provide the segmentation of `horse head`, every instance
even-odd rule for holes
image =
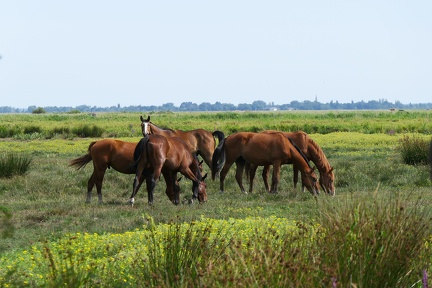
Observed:
[[[174,180],[174,184],[173,186],[174,190],[173,191],[169,191],[167,187],[165,192],[168,197],[173,204],[178,205],[179,203],[179,197],[176,197],[176,195],[180,195],[180,191],[181,189],[179,183],[181,181],[182,177],[181,177],[176,180]]]
[[[327,194],[333,196],[335,195],[335,190],[334,181],[335,177],[333,172],[334,168],[332,166],[331,169],[329,171],[321,172],[320,173],[320,177],[319,181],[320,185]]]
[[[148,137],[147,136],[152,133],[150,133],[150,117],[149,115],[147,119],[145,119],[141,116],[140,115],[141,125],[142,133],[144,137]]]
[[[207,172],[201,179],[202,180],[198,181],[198,184],[194,193],[194,198],[198,198],[199,202],[207,202],[208,198],[207,197],[206,189],[207,187],[205,181],[204,181],[207,176]],[[198,197],[195,197],[195,192],[196,191]]]
[[[315,167],[311,168],[310,167],[307,171],[303,172],[302,173],[302,182],[303,186],[307,188],[309,192],[313,194],[314,195],[318,195],[319,193],[319,188],[318,179],[314,171],[315,169]]]

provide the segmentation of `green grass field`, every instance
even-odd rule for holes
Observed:
[[[351,282],[365,288],[376,278],[388,279],[396,276],[373,274],[383,270],[382,265],[370,271],[349,256],[337,254],[336,246],[328,245],[334,250],[318,249],[310,243],[321,244],[317,237],[341,246],[351,241],[363,249],[358,258],[366,261],[369,249],[387,249],[383,246],[376,248],[373,243],[381,243],[404,250],[403,244],[415,246],[413,242],[401,238],[389,240],[383,236],[385,229],[377,230],[381,238],[377,240],[360,229],[342,233],[344,224],[348,227],[375,227],[393,222],[425,225],[425,235],[418,235],[423,245],[404,271],[399,271],[401,282],[396,286],[404,288],[407,283],[421,288],[422,270],[432,273],[432,258],[425,256],[431,244],[431,211],[432,196],[428,165],[404,165],[399,149],[401,139],[408,136],[430,142],[432,129],[432,111],[404,111],[400,112],[378,111],[344,111],[294,112],[195,113],[152,113],[151,120],[157,125],[186,130],[198,128],[223,131],[226,136],[237,131],[257,131],[275,129],[287,131],[304,130],[320,145],[335,170],[336,180],[336,197],[321,195],[315,198],[310,194],[293,188],[292,167],[283,166],[278,194],[265,193],[259,167],[253,194],[242,194],[234,178],[234,167],[230,171],[225,182],[226,192],[219,193],[219,181],[207,180],[208,203],[173,206],[164,193],[165,184],[162,180],[157,183],[154,206],[148,206],[145,185],[140,189],[133,208],[126,203],[132,191],[133,175],[124,175],[112,170],[107,171],[103,185],[104,204],[98,204],[95,188],[92,203],[85,204],[86,186],[93,169],[91,164],[79,171],[67,166],[70,160],[86,153],[90,141],[111,137],[136,143],[140,138],[139,113],[106,113],[93,116],[85,114],[33,115],[0,115],[0,133],[8,136],[0,139],[0,153],[17,153],[31,156],[33,160],[29,172],[23,176],[0,179],[0,204],[4,217],[0,250],[4,267],[0,267],[0,286],[27,284],[31,286],[82,286],[87,282],[91,286],[108,286],[107,279],[115,279],[117,287],[128,283],[133,286],[143,280],[131,269],[121,269],[105,262],[124,253],[138,253],[136,247],[120,248],[122,241],[132,241],[126,233],[147,233],[150,221],[155,226],[173,223],[212,223],[213,227],[248,220],[258,227],[282,218],[287,227],[298,227],[302,223],[308,227],[325,227],[326,231],[304,229],[313,234],[305,243],[297,243],[305,256],[292,261],[310,273],[310,279],[290,266],[290,261],[285,259],[286,270],[256,251],[269,249],[268,256],[276,257],[282,244],[272,238],[274,252],[258,238],[249,243],[252,233],[239,233],[243,244],[233,243],[229,261],[244,268],[235,271],[210,265],[222,265],[220,255],[208,255],[208,260],[196,263],[204,286],[241,286],[241,278],[249,286],[260,287],[266,279],[275,285],[306,286],[319,283],[319,279],[327,279],[320,285],[327,287],[335,276],[345,287]],[[117,250],[108,256],[103,253],[97,257],[89,252],[82,254],[97,261],[82,263],[75,259],[75,266],[91,265],[87,268],[69,270],[71,264],[56,249],[69,241],[71,235],[76,235],[78,243],[100,242],[104,248],[111,241]],[[28,269],[31,264],[18,266],[14,260],[21,256],[26,261],[37,254],[30,251],[46,251],[48,245],[52,251],[33,263],[45,263],[46,267],[39,271],[35,268],[32,276],[15,276],[23,269]],[[84,125],[100,127],[103,131],[101,137],[79,138],[74,132]],[[158,286],[186,287],[197,282],[189,282],[180,277],[184,282],[157,280],[147,284]],[[265,278],[291,270],[291,277],[302,280],[297,283]],[[353,267],[360,267],[345,278],[340,274],[348,259]],[[191,196],[191,182],[182,179],[182,198]],[[233,248],[247,243],[255,248],[253,255]],[[234,254],[241,252],[243,259],[244,266],[236,262]],[[223,273],[234,276],[231,282],[223,283]],[[306,256],[316,253],[320,261],[315,263]],[[266,262],[260,270],[251,264],[255,261]],[[394,253],[381,252],[373,254],[396,258]],[[100,271],[101,275],[96,282],[90,271]],[[132,267],[146,267],[130,263],[130,258],[122,264]],[[406,219],[398,219],[400,210],[407,211]],[[55,273],[60,266],[66,269],[67,274]],[[316,271],[326,266],[329,270],[328,274]],[[280,235],[290,239],[289,232],[279,231]],[[123,278],[112,271],[121,271],[127,275]],[[113,240],[114,235],[122,235],[122,240]],[[49,265],[51,259],[57,264],[56,269]],[[112,268],[104,270],[99,265],[107,265]],[[212,240],[215,248],[223,245]],[[210,221],[227,221],[217,225]],[[229,239],[239,240],[234,236],[225,235]],[[324,226],[325,219],[333,225]],[[205,172],[210,172],[209,167],[204,166]],[[401,275],[407,271],[411,271],[409,275]],[[135,235],[139,238],[152,237]],[[388,269],[394,273],[396,268]]]

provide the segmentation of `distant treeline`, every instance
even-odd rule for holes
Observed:
[[[276,110],[366,110],[389,109],[432,109],[432,103],[411,104],[402,104],[399,100],[393,103],[383,99],[378,100],[374,100],[366,102],[362,101],[358,102],[344,103],[339,103],[338,101],[326,103],[321,103],[317,101],[292,101],[288,104],[277,105],[272,102],[268,103],[261,100],[255,101],[250,104],[244,103],[236,105],[228,103],[215,102],[214,104],[207,102],[199,104],[191,102],[183,102],[180,106],[176,106],[172,103],[167,103],[160,106],[153,105],[149,106],[127,106],[123,107],[118,104],[117,106],[105,107],[82,105],[74,107],[65,107],[49,106],[45,107],[29,106],[27,109],[4,106],[0,106],[0,113],[31,113],[39,108],[43,108],[44,111],[50,113],[69,112],[73,111],[80,112],[132,112],[155,111],[170,111],[174,112],[187,111],[253,111]]]

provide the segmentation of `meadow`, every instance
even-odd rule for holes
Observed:
[[[317,197],[293,188],[292,169],[289,165],[283,166],[279,194],[264,193],[264,185],[258,169],[253,193],[241,193],[231,169],[225,182],[226,192],[219,193],[219,181],[207,180],[208,202],[173,206],[164,193],[165,185],[162,179],[157,185],[154,206],[148,206],[145,186],[141,187],[133,208],[126,203],[132,191],[133,175],[124,175],[112,170],[107,171],[102,189],[104,203],[98,205],[95,188],[92,203],[85,204],[87,182],[93,169],[91,164],[79,171],[68,166],[70,160],[85,154],[91,141],[109,137],[134,142],[141,138],[139,113],[57,114],[0,115],[0,154],[14,153],[31,156],[32,162],[26,175],[0,179],[0,204],[3,222],[0,241],[0,286],[58,287],[101,286],[223,287],[231,286],[264,287],[345,287],[351,284],[360,287],[423,287],[432,270],[431,243],[432,239],[431,186],[428,164],[407,165],[400,153],[401,142],[407,137],[430,142],[432,131],[432,111],[394,111],[250,112],[174,113],[151,113],[151,121],[160,126],[186,130],[198,128],[223,131],[226,136],[237,131],[259,131],[270,129],[289,131],[304,130],[320,145],[335,170],[336,180],[336,195],[332,197],[321,194]],[[191,198],[191,183],[182,179],[182,198]]]

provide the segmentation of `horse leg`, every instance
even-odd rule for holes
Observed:
[[[132,207],[134,204],[134,198],[138,191],[141,186],[144,179],[144,177],[143,173],[137,173],[135,177],[134,178],[133,186],[133,190],[129,200],[129,202],[131,205]]]
[[[88,181],[88,185],[87,194],[86,203],[90,203],[91,201],[92,194],[92,190],[95,184],[95,173],[94,171]]]
[[[249,182],[250,180],[249,187],[249,193],[252,193],[253,189],[254,178],[255,178],[257,168],[259,167],[256,165],[249,164]]]
[[[242,180],[243,172],[245,164],[243,160],[239,160],[241,161],[236,161],[236,173],[235,177],[240,188],[242,192],[247,193],[244,188],[242,182]]]
[[[87,196],[86,203],[88,203],[91,201],[92,191],[93,188],[96,184],[97,195],[98,193],[98,199],[99,203],[102,203],[102,184],[106,168],[101,172],[98,172],[96,166],[88,182]]]
[[[273,193],[277,193],[278,191],[278,184],[280,177],[280,173],[281,165],[275,164],[274,163],[273,167],[272,188],[271,191]]]
[[[266,165],[263,167],[262,176],[264,182],[265,188],[267,192],[270,192],[270,187],[268,182],[268,178],[270,170],[270,165]]]
[[[161,168],[159,168],[154,171],[153,175],[150,175],[146,177],[146,181],[148,196],[148,203],[149,205],[153,205],[153,200],[154,190],[156,186],[157,180],[159,179],[161,172]]]
[[[234,162],[228,163],[226,162],[219,176],[220,176],[220,192],[224,192],[224,180],[229,170],[233,163]]]
[[[298,169],[295,164],[293,167],[293,176],[294,188],[297,188],[298,178],[299,173],[299,169]],[[305,188],[303,184],[302,185],[302,192],[305,192]]]

